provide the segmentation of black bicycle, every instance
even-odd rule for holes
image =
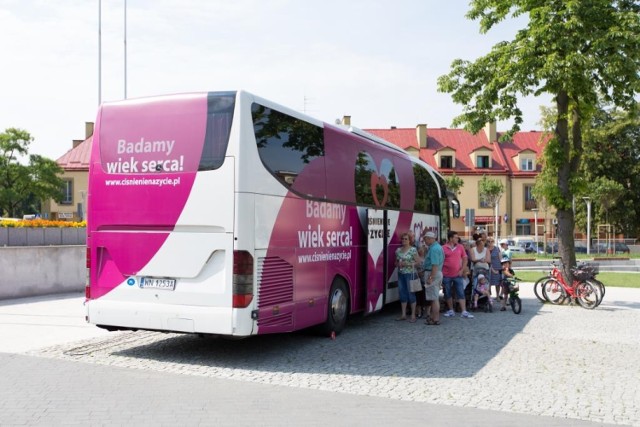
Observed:
[[[522,307],[522,302],[519,296],[519,284],[517,284],[522,280],[516,277],[515,277],[505,278],[504,277],[503,282],[508,288],[509,292],[508,299],[508,303],[511,307],[512,311],[516,314],[520,314]]]

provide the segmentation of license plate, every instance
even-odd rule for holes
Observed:
[[[140,281],[140,288],[162,289],[167,290],[175,290],[176,281],[175,279],[161,278],[142,277]]]

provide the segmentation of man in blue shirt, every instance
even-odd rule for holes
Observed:
[[[440,318],[440,311],[439,294],[443,279],[442,268],[444,261],[444,253],[441,245],[437,241],[434,232],[427,232],[425,235],[425,243],[428,245],[429,249],[424,259],[423,266],[426,285],[425,290],[426,301],[430,301],[430,315],[425,322],[427,325],[440,325],[439,316]]]

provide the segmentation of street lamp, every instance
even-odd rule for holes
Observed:
[[[590,230],[591,210],[591,201],[590,197],[583,197],[583,199],[586,203],[587,207],[587,254],[590,254]]]
[[[537,228],[538,218],[537,216],[538,212],[538,208],[534,208],[530,210],[532,210],[534,214],[534,237],[535,247],[535,251],[536,257],[538,254],[538,239]]]

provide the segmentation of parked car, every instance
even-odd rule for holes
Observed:
[[[525,242],[524,244],[524,248],[526,253],[534,253],[543,254],[544,252],[544,246],[543,242],[538,242],[537,248],[537,252],[535,242]]]
[[[580,242],[575,242],[575,253],[587,253],[587,250],[586,243]],[[592,247],[591,249],[590,247],[591,251],[593,251]]]
[[[546,247],[545,248],[545,252],[549,254],[553,253],[557,253],[559,249],[558,247],[558,243],[556,242],[552,242],[554,243],[547,243]]]
[[[619,242],[610,242],[608,243],[600,243],[595,245],[593,252],[600,253],[613,253],[618,254],[623,253],[621,254],[627,253],[626,254],[630,253],[630,249],[625,243]]]
[[[525,253],[525,249],[521,246],[517,245],[508,245],[508,249],[513,253]]]

